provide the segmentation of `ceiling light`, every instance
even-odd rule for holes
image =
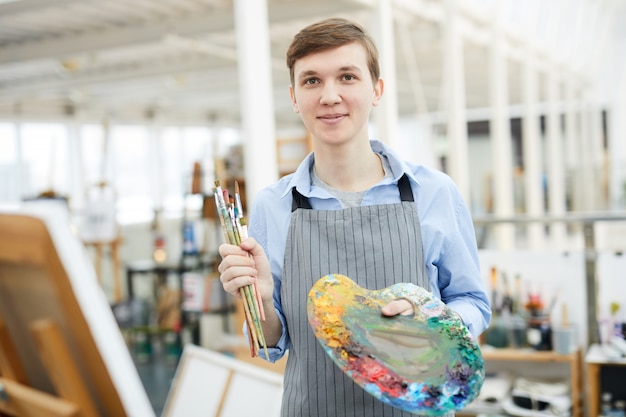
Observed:
[[[74,72],[79,70],[81,68],[82,64],[82,60],[79,58],[70,58],[66,59],[62,59],[59,61],[62,67],[66,70],[70,72]]]

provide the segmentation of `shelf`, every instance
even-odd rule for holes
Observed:
[[[545,362],[564,363],[576,361],[578,357],[578,353],[576,352],[564,355],[551,351],[538,351],[531,349],[529,349],[497,348],[499,349],[492,349],[482,350],[482,355],[485,360],[512,361],[522,362],[526,361],[539,362]]]
[[[615,365],[616,366],[626,366],[626,357],[618,358],[614,357],[610,357],[605,354],[603,350],[603,346],[598,344],[592,344],[589,348],[585,357],[585,362],[588,364]]]
[[[626,367],[626,358],[611,358],[606,356],[601,345],[593,344],[589,348],[585,357],[585,361],[587,372],[587,395],[589,407],[589,416],[594,417],[600,415],[600,398],[602,390],[600,376],[603,367]]]
[[[549,363],[566,365],[568,368],[571,397],[572,397],[572,417],[582,417],[584,414],[584,408],[582,402],[582,354],[580,350],[569,354],[562,354],[552,351],[539,351],[529,348],[524,349],[504,348],[487,348],[483,347],[481,351],[485,362],[510,362],[521,363],[525,362],[532,363]],[[463,410],[462,414],[480,414],[480,410],[471,406],[467,410]]]

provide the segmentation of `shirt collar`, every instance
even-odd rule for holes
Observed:
[[[406,162],[402,160],[394,150],[389,146],[378,140],[370,140],[371,147],[374,152],[386,156],[388,159],[393,173],[394,181],[398,181],[404,173],[407,175],[411,181],[419,185],[419,182],[415,176],[413,171]],[[295,186],[298,191],[304,196],[309,197],[321,197],[312,192],[311,187],[310,168],[314,161],[314,154],[312,151],[300,164],[297,169],[291,177],[287,188],[281,197],[286,196],[291,190]]]
[[[307,196],[310,194],[311,189],[310,185],[311,181],[309,172],[310,168],[314,161],[314,153],[310,152],[300,164],[289,180],[288,185],[285,190],[281,197],[285,197],[289,193],[294,186],[302,195]]]
[[[388,159],[393,173],[394,181],[398,181],[405,173],[411,181],[419,185],[419,182],[414,174],[414,170],[389,146],[378,140],[369,140],[373,151],[379,154],[386,156]]]

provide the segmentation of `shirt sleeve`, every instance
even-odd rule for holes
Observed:
[[[285,354],[288,348],[288,338],[286,328],[286,323],[284,315],[277,306],[276,309],[277,313],[282,325],[282,333],[280,338],[276,346],[267,348],[267,352],[270,357],[266,356],[264,349],[259,349],[259,357],[273,363],[277,361],[282,358]],[[248,330],[247,325],[244,320],[243,329],[243,333],[248,341]]]
[[[418,172],[420,187],[415,195],[418,196],[418,212],[420,219],[426,269],[429,277],[431,291],[441,299],[445,304],[459,315],[472,335],[476,338],[488,327],[491,319],[491,308],[484,281],[481,274],[475,232],[471,215],[463,198],[455,184],[450,177],[440,172],[421,168]]]
[[[459,200],[456,204],[455,217],[456,221],[454,227],[449,232],[447,242],[437,265],[439,277],[438,279],[441,298],[451,309],[458,313],[472,335],[476,338],[488,327],[491,317],[491,309],[484,282],[481,276],[475,234],[470,215],[463,201]]]

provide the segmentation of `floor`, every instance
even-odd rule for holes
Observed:
[[[113,307],[114,313],[123,333],[139,375],[157,417],[163,414],[169,392],[173,382],[183,345],[188,342],[199,344],[199,327],[188,325],[187,330],[178,335],[172,331],[157,330],[152,326],[147,326],[151,312],[152,306],[138,299],[133,302],[125,301]],[[222,331],[229,331],[227,325]]]
[[[170,388],[172,384],[180,355],[180,344],[175,332],[157,331],[154,326],[148,326],[150,318],[154,313],[154,307],[148,301],[137,299],[132,301],[126,300],[112,306],[114,315],[127,343],[130,353],[147,394],[157,417],[162,415]]]
[[[165,403],[176,372],[176,368],[178,364],[177,358],[167,354],[162,347],[161,341],[154,338],[150,349],[145,349],[141,352],[138,352],[137,348],[131,347],[131,351],[136,367],[153,409],[156,416],[161,416],[165,407]]]
[[[148,395],[156,416],[161,416],[163,412],[165,404],[172,382],[176,369],[176,364],[170,361],[166,361],[161,357],[155,357],[150,360],[141,362],[136,364],[139,375]]]

